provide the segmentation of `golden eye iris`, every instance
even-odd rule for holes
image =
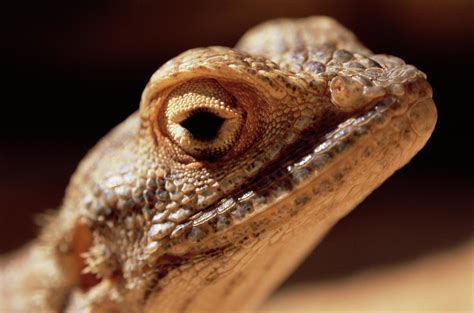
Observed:
[[[165,132],[183,150],[190,155],[199,159],[212,159],[223,155],[233,146],[238,138],[244,123],[244,114],[238,106],[237,100],[225,90],[215,79],[194,79],[186,82],[171,91],[163,106],[164,112]]]

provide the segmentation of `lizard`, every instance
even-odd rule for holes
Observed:
[[[44,216],[39,238],[0,261],[0,310],[10,312],[159,312],[163,313],[253,311],[322,239],[328,230],[397,170],[407,163],[427,142],[436,124],[437,112],[432,97],[432,89],[423,72],[394,56],[374,53],[359,42],[355,35],[332,18],[321,16],[296,19],[280,19],[264,22],[245,33],[234,48],[215,46],[188,50],[162,65],[151,77],[142,94],[139,109],[102,139],[84,158],[71,178],[59,210]]]

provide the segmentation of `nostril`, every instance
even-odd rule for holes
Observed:
[[[204,111],[201,111],[190,114],[192,115],[180,123],[181,126],[189,131],[192,137],[195,139],[203,141],[209,141],[215,139],[217,135],[225,120],[225,119],[213,113]]]

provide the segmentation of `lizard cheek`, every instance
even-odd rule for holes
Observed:
[[[199,159],[215,159],[225,154],[237,141],[245,120],[245,114],[238,106],[236,99],[231,95],[216,81],[212,79],[196,79],[184,83],[171,92],[164,104],[161,114],[165,134],[178,146],[188,154]]]

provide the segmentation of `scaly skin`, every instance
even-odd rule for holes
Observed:
[[[436,111],[425,75],[396,57],[374,54],[359,43],[353,34],[331,19],[324,17],[312,17],[307,19],[270,21],[249,31],[234,48],[212,47],[189,50],[166,63],[153,75],[143,93],[139,110],[110,133],[85,157],[72,177],[60,210],[47,222],[39,239],[3,261],[1,272],[1,310],[23,312],[43,311],[62,312],[200,312],[253,311],[321,239],[328,230],[396,170],[408,162],[426,143],[435,125]]]

